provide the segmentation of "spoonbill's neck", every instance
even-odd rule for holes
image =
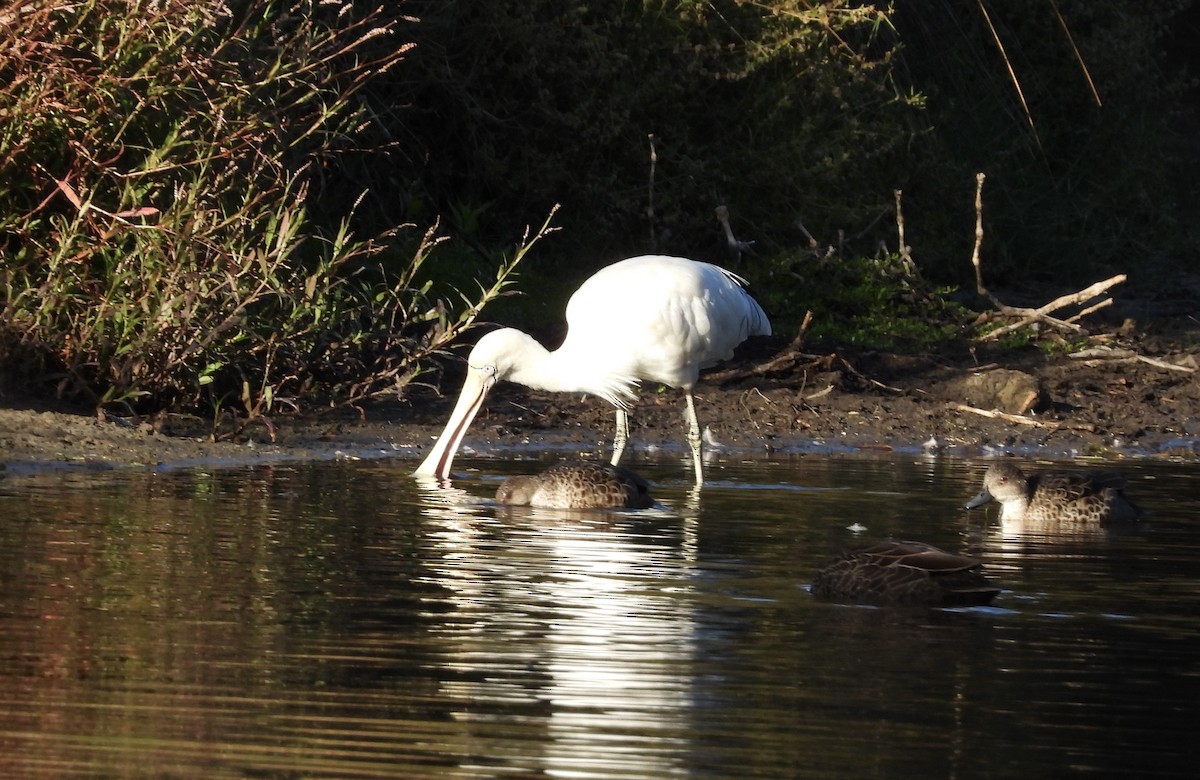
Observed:
[[[575,349],[569,342],[551,352],[531,338],[526,349],[512,362],[510,371],[501,378],[533,388],[555,392],[578,392],[596,395],[618,406],[626,406],[633,397],[633,389],[637,384],[636,378],[620,370],[614,371],[605,359],[606,355],[590,350]]]

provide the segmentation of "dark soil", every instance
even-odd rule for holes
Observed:
[[[1149,456],[1195,458],[1200,424],[1200,381],[1197,377],[1198,334],[1188,319],[1135,330],[1130,326],[1092,333],[1090,345],[1108,352],[1089,360],[1033,347],[1008,351],[983,343],[963,344],[936,354],[903,354],[788,345],[782,338],[747,343],[736,361],[707,374],[697,391],[697,410],[710,438],[727,453],[759,454],[768,451],[869,452],[918,450],[925,446],[965,457],[995,448],[1048,458]],[[375,403],[357,409],[255,422],[231,441],[213,441],[211,422],[181,415],[149,420],[78,414],[0,398],[0,460],[9,472],[68,467],[150,467],[295,461],[349,457],[398,457],[417,463],[444,423],[459,387],[456,377],[446,375],[441,394],[418,386],[400,400]],[[475,454],[508,457],[548,452],[602,455],[612,435],[612,409],[599,399],[531,391],[504,383],[493,392],[464,442]],[[646,386],[632,415],[631,447],[654,446],[684,451],[681,393]]]

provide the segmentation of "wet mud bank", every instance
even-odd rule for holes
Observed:
[[[1200,385],[1195,338],[1145,336],[1081,355],[1047,355],[1037,349],[987,352],[973,348],[937,355],[903,355],[880,352],[791,354],[780,343],[756,345],[734,363],[707,374],[697,391],[697,409],[711,451],[752,458],[770,453],[877,453],[934,450],[947,455],[967,457],[1007,452],[1050,459],[1152,457],[1196,459],[1200,419]],[[453,377],[446,378],[440,395],[421,387],[402,399],[316,415],[274,418],[250,425],[233,440],[213,440],[211,421],[176,415],[153,420],[78,413],[11,403],[0,411],[0,461],[8,472],[69,468],[165,468],[355,458],[396,458],[417,464],[440,431],[459,389]],[[613,433],[613,410],[599,399],[501,385],[494,391],[466,437],[464,454],[501,458],[603,456]],[[644,387],[630,420],[632,453],[684,454],[682,396],[672,389]]]

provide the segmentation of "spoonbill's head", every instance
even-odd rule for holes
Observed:
[[[479,372],[484,376],[492,376],[492,385],[496,381],[505,380],[521,382],[519,376],[522,370],[532,366],[539,357],[547,351],[530,335],[512,328],[502,328],[488,333],[481,337],[470,353],[467,360],[469,373]]]
[[[526,356],[546,351],[530,336],[516,329],[506,328],[487,333],[479,340],[467,359],[467,371],[459,397],[443,432],[423,462],[414,473],[419,476],[434,476],[442,480],[448,479],[452,461],[470,424],[482,406],[488,392],[501,379],[514,379],[528,360]]]

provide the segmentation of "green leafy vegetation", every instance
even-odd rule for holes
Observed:
[[[812,325],[808,332],[810,339],[837,346],[886,349],[901,351],[920,351],[962,337],[967,331],[974,315],[948,297],[949,289],[932,285],[923,279],[911,261],[892,254],[872,258],[842,257],[832,252],[823,253],[803,252],[776,268],[775,275],[760,295],[767,306],[779,311],[795,313],[804,310],[812,313]],[[775,323],[778,330],[795,333],[801,321],[782,317]]]
[[[490,267],[477,297],[448,303],[427,296],[431,283],[418,275],[442,240],[433,230],[398,224],[366,239],[356,236],[351,227],[362,192],[338,213],[326,205],[322,224],[309,216],[328,163],[366,118],[357,92],[372,78],[401,62],[404,46],[381,54],[369,48],[372,39],[392,32],[395,24],[372,13],[356,19],[350,6],[297,0],[282,7],[258,0],[237,7],[181,3],[19,3],[5,12],[11,44],[0,57],[4,120],[0,146],[0,280],[5,294],[0,317],[0,357],[7,369],[8,389],[42,390],[130,407],[234,410],[249,418],[314,402],[349,403],[406,385],[422,370],[422,362],[470,326],[484,304],[508,285],[509,275],[539,233]]]
[[[405,388],[482,314],[547,335],[557,328],[569,293],[596,268],[633,253],[662,252],[721,263],[747,278],[783,334],[814,313],[811,336],[842,344],[918,350],[964,334],[970,316],[946,294],[969,280],[974,173],[987,172],[984,261],[988,284],[1061,289],[1116,269],[1149,286],[1191,267],[1195,238],[1190,85],[1180,74],[1192,55],[1172,48],[1175,20],[1194,18],[1193,0],[1172,0],[1134,11],[1128,0],[1021,0],[998,7],[930,0],[892,6],[835,0],[596,2],[424,0],[375,5],[323,0],[205,4],[136,0],[15,0],[0,8],[0,392],[48,395],[105,406],[233,411],[246,419],[286,409],[345,404]],[[902,190],[913,255],[896,238],[894,191]],[[733,252],[713,211],[727,206],[733,232],[752,249]]]

